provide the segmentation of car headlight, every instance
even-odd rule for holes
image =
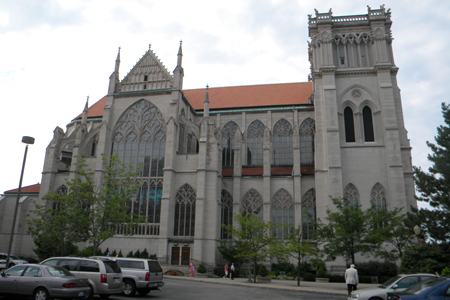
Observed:
[[[359,293],[352,293],[351,296],[352,299],[359,299],[360,295]]]

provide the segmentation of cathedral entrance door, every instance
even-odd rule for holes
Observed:
[[[171,266],[172,265],[179,265],[180,253],[180,247],[172,247]]]
[[[182,259],[181,264],[184,265],[189,265],[190,261],[189,263],[190,257],[190,247],[183,247],[182,250]]]

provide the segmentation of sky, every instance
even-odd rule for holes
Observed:
[[[399,70],[397,78],[401,92],[405,124],[411,144],[413,165],[427,169],[430,165],[427,159],[429,151],[425,141],[433,141],[439,125],[443,124],[441,102],[449,102],[450,88],[449,21],[450,1],[434,0],[399,0],[382,2],[353,0],[317,1],[295,0],[230,0],[226,1],[168,0],[129,0],[125,1],[103,0],[22,0],[16,1],[0,0],[0,155],[0,192],[18,188],[25,146],[21,141],[22,136],[33,136],[36,144],[29,146],[22,187],[41,182],[45,152],[57,125],[65,130],[68,123],[82,112],[88,95],[90,105],[106,95],[110,76],[114,69],[118,48],[121,47],[120,79],[124,78],[150,46],[171,73],[176,66],[179,43],[183,40],[184,89],[241,85],[274,83],[305,82],[310,71],[308,57],[308,14],[314,15],[314,9],[326,13],[331,7],[334,16],[342,16],[367,14],[367,5],[374,9],[383,4],[391,9],[394,58]]]

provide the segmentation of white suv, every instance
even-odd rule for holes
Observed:
[[[9,265],[10,266],[6,267],[7,254],[5,253],[0,253],[0,269],[6,269],[16,265],[25,264],[27,264],[27,261],[23,260],[18,257],[14,255],[10,255],[10,260]]]

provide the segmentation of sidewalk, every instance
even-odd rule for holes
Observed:
[[[178,276],[164,275],[164,279],[189,280],[202,282],[216,284],[234,285],[241,286],[261,288],[294,291],[298,291],[314,293],[318,293],[340,295],[347,295],[347,287],[345,283],[327,283],[311,282],[301,281],[298,288],[296,280],[283,280],[273,279],[271,283],[258,283],[248,282],[248,278],[236,278],[234,280],[219,278],[203,278],[197,277],[191,278],[187,276]],[[378,286],[378,284],[359,284],[358,289]]]

